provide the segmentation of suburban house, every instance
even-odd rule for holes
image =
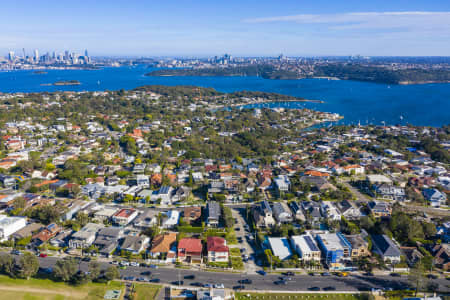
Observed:
[[[279,202],[275,202],[272,207],[273,215],[278,223],[281,224],[291,223],[293,220],[292,214],[289,209],[289,208],[284,205],[283,203]]]
[[[386,235],[374,235],[372,236],[373,248],[373,252],[377,253],[378,254],[382,257],[384,261],[389,261],[392,263],[399,263],[401,258],[401,254],[400,250],[394,242]]]
[[[151,244],[151,248],[149,251],[151,257],[156,258],[161,258],[166,257],[166,259],[174,259],[176,255],[176,240],[177,234],[173,232],[166,232],[168,233],[161,234],[154,237]],[[172,251],[172,257],[168,254]]]
[[[301,207],[297,201],[292,201],[289,205],[291,209],[294,213],[294,215],[295,219],[303,222],[307,220],[306,219],[301,208]]]
[[[178,249],[177,254],[179,262],[194,263],[201,263],[202,259],[202,249],[203,249],[201,240],[196,238],[183,238],[179,241],[178,245]]]
[[[211,227],[218,227],[221,215],[221,209],[220,204],[214,201],[208,201],[206,211],[207,209],[207,220],[206,224]]]
[[[54,223],[52,223],[43,228],[40,231],[31,237],[34,244],[39,246],[40,245],[44,243],[49,241],[50,239],[54,237],[61,231],[61,227]]]
[[[321,204],[321,209],[322,215],[324,215],[327,219],[335,221],[340,221],[341,219],[341,215],[335,204],[329,201],[323,201]]]
[[[345,235],[345,237],[350,244],[351,246],[351,257],[353,258],[369,256],[370,252],[368,248],[368,243],[360,234],[357,234],[353,235]]]
[[[390,217],[392,212],[392,209],[389,203],[380,201],[372,201],[370,202],[369,202],[368,206],[372,215],[376,218],[386,217]]]
[[[279,193],[288,192],[290,188],[290,181],[287,175],[280,175],[274,179],[274,181],[275,187],[278,192]]]
[[[132,220],[136,218],[138,214],[138,210],[131,208],[123,208],[125,209],[121,209],[112,215],[112,221],[116,224],[121,226],[125,226],[129,224]]]
[[[135,255],[140,253],[145,250],[148,246],[149,242],[149,238],[146,236],[134,236],[126,235],[120,247],[120,250],[123,251],[129,252]]]
[[[138,229],[144,230],[152,227],[158,225],[158,211],[153,209],[145,209],[139,216],[135,218],[133,222],[133,226]]]
[[[341,213],[342,216],[348,220],[355,220],[359,219],[362,215],[361,211],[360,210],[355,204],[353,201],[345,200],[336,203],[337,207]]]
[[[163,217],[162,226],[164,228],[172,228],[176,226],[178,224],[179,220],[179,216],[180,214],[178,210],[170,210],[164,213],[163,212],[164,219]]]
[[[271,227],[275,225],[275,221],[273,217],[273,213],[269,203],[265,200],[261,202],[252,207],[252,214],[254,221],[256,227],[260,228],[264,228]]]
[[[422,253],[415,247],[400,247],[400,249],[402,253],[406,259],[406,261],[409,267],[412,267],[419,261],[424,257]]]
[[[406,195],[405,192],[404,188],[389,184],[385,183],[380,183],[382,184],[376,184],[372,187],[376,197],[380,197],[386,199],[401,201],[405,200]]]
[[[201,221],[202,211],[201,207],[195,206],[191,206],[189,207],[185,207],[183,213],[183,219],[186,223],[190,225],[193,224],[198,223]]]
[[[317,245],[312,236],[308,234],[292,236],[290,240],[292,247],[303,261],[313,261],[320,262],[321,258],[321,252]]]
[[[434,189],[429,188],[431,189],[424,189],[422,193],[426,200],[429,201],[431,206],[435,207],[439,207],[445,205],[446,205],[447,199],[447,198],[446,194],[439,191],[439,190],[432,188]]]
[[[432,254],[434,258],[434,263],[437,267],[442,269],[446,271],[450,270],[450,244],[442,244],[440,245],[436,245],[433,249]]]
[[[104,255],[102,256],[108,257],[115,251],[119,244],[119,240],[123,237],[123,229],[119,227],[114,227],[110,226],[112,227],[107,227],[103,228],[98,231],[97,236],[93,244],[99,249],[99,254]]]
[[[229,249],[224,238],[220,237],[216,237],[210,236],[207,239],[207,248],[208,262],[228,262],[229,254]]]
[[[82,228],[77,232],[74,233],[71,237],[69,241],[69,247],[72,248],[79,248],[81,249],[86,248],[92,245],[95,240],[98,231],[105,227],[101,224],[92,223],[88,223]]]
[[[151,196],[151,201],[154,202],[159,202],[159,203],[164,205],[168,205],[172,204],[172,196],[173,188],[170,186],[161,186],[159,190],[154,192],[153,193]]]

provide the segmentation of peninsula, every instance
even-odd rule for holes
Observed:
[[[438,83],[450,83],[450,68],[445,67],[441,68],[436,68],[425,66],[404,66],[395,68],[390,65],[382,64],[338,62],[326,63],[321,62],[304,64],[286,62],[281,64],[270,62],[256,64],[246,64],[222,65],[210,64],[193,66],[181,68],[158,69],[145,74],[147,76],[214,76],[218,77],[229,76],[255,76],[267,79],[281,79],[286,80],[312,78],[324,78],[332,80],[349,80],[391,84],[415,84]]]

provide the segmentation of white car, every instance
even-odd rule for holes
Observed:
[[[139,265],[139,263],[135,262],[130,262],[130,265],[133,266],[138,267]]]
[[[122,261],[121,260],[120,265],[125,266],[129,266],[130,264],[130,263],[126,261]]]
[[[220,283],[216,284],[214,284],[214,288],[218,288],[223,289],[224,288],[224,284]]]

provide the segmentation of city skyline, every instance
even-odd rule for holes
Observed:
[[[381,0],[364,3],[349,1],[337,4],[332,1],[320,0],[313,3],[302,1],[229,1],[225,3],[211,3],[203,0],[187,4],[180,1],[147,3],[142,1],[131,0],[126,7],[117,2],[73,3],[68,7],[53,0],[48,0],[37,6],[26,0],[19,8],[10,3],[3,3],[3,11],[7,12],[0,22],[0,27],[9,29],[0,33],[0,53],[20,52],[24,48],[31,52],[37,49],[42,53],[56,49],[76,49],[81,54],[87,47],[93,56],[113,55],[122,56],[208,56],[227,53],[237,56],[272,56],[282,53],[289,56],[363,55],[374,56],[445,56],[450,52],[450,3],[441,0],[431,1],[397,1],[393,3]]]

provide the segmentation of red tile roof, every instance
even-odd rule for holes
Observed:
[[[223,238],[219,237],[213,237],[211,236],[207,238],[207,251],[222,252],[228,252],[229,250],[229,248],[225,245],[225,241]]]

